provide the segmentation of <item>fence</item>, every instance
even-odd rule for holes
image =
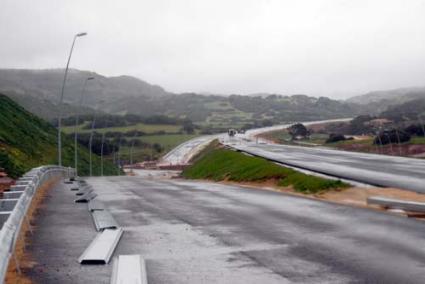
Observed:
[[[10,193],[11,198],[0,199],[0,226],[0,283],[4,282],[8,267],[9,262],[12,257],[16,257],[14,254],[15,246],[20,232],[21,226],[27,217],[26,214],[33,198],[39,187],[52,178],[57,177],[68,178],[73,177],[75,173],[73,169],[55,166],[44,166],[35,168],[26,173],[22,178],[18,179],[15,186],[12,186]],[[8,206],[1,206],[1,204],[5,204],[8,203]]]

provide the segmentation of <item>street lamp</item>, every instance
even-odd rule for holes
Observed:
[[[133,151],[136,137],[137,133],[137,129],[136,129],[133,137],[132,144],[130,150],[130,159],[131,173],[133,173]]]
[[[74,130],[74,164],[76,174],[78,177],[78,156],[77,152],[78,142],[78,136],[77,127],[79,124],[79,112],[77,112],[76,115],[76,120]],[[79,109],[80,111],[82,106],[84,94],[87,82],[94,79],[94,77],[88,77],[84,82],[80,98],[79,103]]]
[[[102,134],[101,143],[101,176],[105,175],[104,174],[104,172],[103,167],[104,169],[103,160],[104,149],[105,135],[105,130]]]
[[[62,167],[62,157],[61,152],[62,148],[61,137],[61,128],[62,110],[62,106],[64,94],[64,91],[67,77],[69,65],[72,54],[76,39],[83,36],[87,35],[87,33],[83,32],[84,33],[79,33],[75,35],[74,36],[69,55],[65,70],[62,86],[60,99],[59,104],[58,125],[58,165]]]
[[[122,133],[120,136],[118,147],[117,155],[118,169],[118,174],[120,177],[121,173],[120,169],[121,163],[120,151],[122,139]]]

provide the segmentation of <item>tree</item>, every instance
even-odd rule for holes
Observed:
[[[406,132],[394,129],[390,129],[392,130],[386,130],[382,132],[378,133],[373,142],[375,145],[379,144],[383,145],[390,144],[395,144],[407,142],[411,139],[411,136],[407,133]]]
[[[293,141],[295,139],[302,139],[308,137],[310,133],[309,132],[307,128],[302,124],[300,123],[296,123],[298,124],[294,124],[288,128],[288,132],[292,137]]]
[[[188,134],[192,134],[194,133],[195,127],[192,122],[193,121],[187,120],[186,119],[183,123],[183,131],[184,131]]]
[[[158,153],[160,153],[162,150],[162,146],[160,144],[156,143],[155,142],[152,146],[153,149]]]
[[[326,141],[326,143],[332,143],[340,141],[350,140],[354,139],[352,137],[348,138],[347,139],[344,135],[340,134],[331,133],[329,136],[329,137]]]

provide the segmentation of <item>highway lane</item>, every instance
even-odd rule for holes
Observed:
[[[210,135],[202,136],[194,138],[179,145],[173,149],[163,157],[161,159],[160,164],[169,165],[183,165],[188,163],[192,157],[196,154],[212,141],[215,139],[219,139],[222,141],[229,141],[228,133],[220,133],[222,134]],[[263,133],[277,130],[284,129],[290,126],[292,124],[282,124],[268,127],[257,128],[253,129],[247,130],[245,134],[237,134],[237,138],[233,139],[230,139],[231,141],[242,138],[250,140],[256,140],[255,135]],[[347,121],[351,120],[351,118],[342,118],[340,119],[334,119],[318,121],[303,122],[304,125],[312,125],[320,123],[340,122]]]
[[[371,154],[343,151],[329,149],[270,144],[243,143],[242,141],[238,143],[228,144],[234,148],[255,155],[263,157],[286,164],[297,167],[342,178],[369,184],[387,187],[395,187],[425,193],[425,160],[392,156]]]
[[[146,260],[149,283],[370,283],[425,283],[425,238],[423,222],[367,209],[354,208],[267,191],[203,182],[137,177],[88,178],[98,195],[97,199],[103,201],[125,232],[114,254],[141,254]],[[30,249],[35,263],[30,272],[31,279],[44,283],[109,283],[112,265],[81,266],[75,261],[94,236],[95,232],[85,205],[72,203],[72,192],[59,188],[52,191],[48,202],[40,211],[40,218],[36,219],[36,228]]]
[[[166,154],[165,156],[161,158],[160,164],[169,164],[174,165],[187,164],[193,156],[201,150],[212,141],[224,135],[220,134],[218,135],[210,135],[197,137],[183,143],[179,145]]]
[[[150,283],[363,283],[423,283],[425,279],[425,249],[422,245],[425,241],[423,222],[364,209],[354,208],[295,197],[273,192],[210,183],[179,180],[163,180],[132,177],[114,177],[110,178],[95,178],[90,180],[101,200],[106,204],[120,225],[124,226],[126,232],[116,253],[141,253],[147,260],[148,275]]]

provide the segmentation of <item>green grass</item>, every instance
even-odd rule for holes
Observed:
[[[219,148],[214,145],[206,149],[194,159],[194,163],[183,171],[183,177],[193,179],[210,179],[216,181],[221,181],[226,180],[238,182],[260,182],[268,180],[277,180],[277,185],[282,186],[292,186],[296,191],[308,194],[320,192],[331,189],[338,189],[348,187],[348,185],[338,180],[329,180],[304,174],[288,168],[282,167],[261,158],[248,156],[241,153]]]
[[[408,142],[411,144],[418,145],[425,144],[425,137],[420,137],[414,136],[416,137],[412,137],[412,139]]]
[[[21,175],[30,169],[37,166],[57,163],[57,129],[45,121],[28,112],[6,96],[0,94],[0,166],[6,169],[10,176],[17,177]],[[73,141],[64,135],[62,135],[63,139],[62,145],[63,145],[62,157],[64,166],[74,166],[74,150]],[[89,153],[87,148],[80,146],[78,150],[80,159],[79,167],[79,173],[86,176],[89,172]],[[113,164],[106,162],[104,165],[104,174],[117,174],[117,169]],[[94,154],[93,159],[94,173],[100,173],[100,158]]]
[[[148,143],[152,145],[156,143],[161,145],[162,149],[159,153],[150,148],[138,147],[135,146],[133,150],[133,163],[140,162],[147,160],[155,159],[159,158],[172,149],[180,144],[197,136],[196,134],[191,135],[187,134],[165,134],[163,135],[149,135],[137,137],[136,138],[144,142]],[[130,147],[126,146],[121,146],[120,153],[121,159],[126,161],[130,161]]]
[[[182,126],[178,125],[158,124],[147,124],[139,123],[134,125],[128,126],[116,127],[100,128],[96,129],[96,133],[113,132],[125,132],[129,131],[134,130],[142,131],[148,134],[157,132],[162,131],[169,133],[175,133],[181,130]],[[90,129],[83,129],[83,127],[91,123],[89,122],[84,123],[86,124],[82,124],[77,127],[77,132],[87,133],[91,131]],[[63,127],[63,131],[66,133],[74,133],[74,126],[66,126],[68,127]]]

